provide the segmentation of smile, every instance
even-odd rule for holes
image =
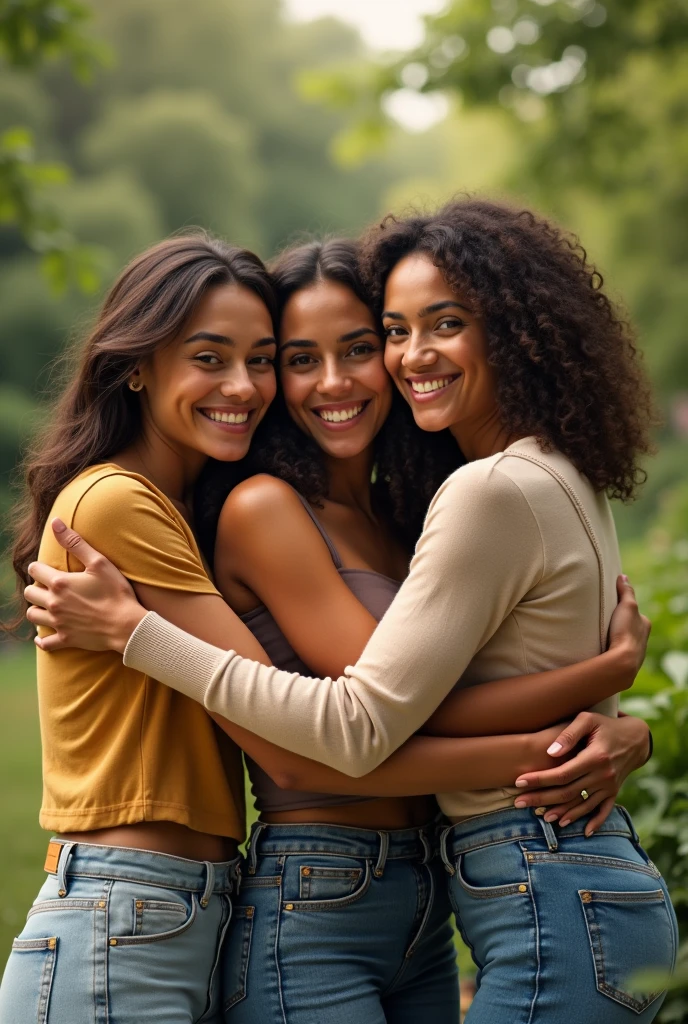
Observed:
[[[199,413],[222,429],[232,432],[244,432],[249,429],[249,419],[254,410],[245,409],[234,411],[215,409],[196,409]]]
[[[413,399],[421,402],[434,400],[437,397],[445,392],[462,374],[455,374],[432,378],[407,378],[406,382],[409,386]]]
[[[327,407],[326,406],[310,409],[323,423],[329,429],[346,429],[355,424],[362,415],[368,405],[370,400],[366,400],[355,404],[335,407],[331,406]]]

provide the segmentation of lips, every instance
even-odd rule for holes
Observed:
[[[310,410],[321,422],[327,429],[344,430],[356,424],[369,404],[370,400],[361,400],[363,401],[318,406]]]
[[[250,430],[250,420],[255,410],[244,408],[199,408],[198,412],[217,427],[222,430],[237,433],[242,433]]]
[[[426,402],[431,401],[444,394],[451,385],[462,376],[459,372],[456,374],[447,374],[440,376],[427,376],[421,377],[405,378],[405,382],[408,386],[414,400],[420,402]]]

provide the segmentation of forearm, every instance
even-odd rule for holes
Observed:
[[[223,730],[283,789],[311,791],[336,794],[390,797],[416,796],[457,789],[469,790],[508,786],[524,771],[546,770],[556,763],[545,753],[547,739],[528,735],[492,736],[461,739],[414,736],[371,773],[356,779],[334,769],[276,746],[218,716],[212,715]]]
[[[618,647],[585,661],[558,669],[500,680],[454,690],[445,700],[422,728],[424,734],[435,736],[478,736],[533,731],[574,715],[627,688],[632,684],[636,668],[635,661],[624,648]]]

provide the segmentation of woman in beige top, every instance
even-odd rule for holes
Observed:
[[[636,480],[635,460],[644,443],[644,395],[628,338],[583,258],[546,224],[486,203],[453,204],[434,218],[385,225],[369,242],[367,270],[386,308],[387,366],[423,430],[450,429],[469,462],[444,483],[433,501],[406,582],[357,663],[337,680],[315,680],[265,667],[195,641],[151,613],[137,626],[124,659],[204,702],[206,706],[276,743],[357,777],[372,770],[424,722],[460,677],[464,685],[568,664],[604,649],[618,566],[616,542],[604,492],[628,497]],[[659,1005],[656,992],[637,1000],[628,977],[639,966],[671,964],[673,925],[663,885],[636,845],[623,814],[609,809],[604,770],[591,769],[573,794],[565,787],[555,798],[581,805],[566,814],[559,831],[527,810],[512,808],[514,793],[503,790],[440,794],[441,807],[457,822],[442,840],[462,929],[484,974],[472,1015],[475,1021],[591,1020],[604,1011],[606,1020],[651,1019]],[[571,864],[589,863],[585,885],[604,879],[604,916],[622,927],[615,905],[633,903],[632,956],[624,958],[613,939],[620,927],[601,929],[583,897],[583,914],[575,911],[577,896],[561,873],[541,872],[537,883],[530,863],[561,864],[566,856]],[[123,597],[107,643],[117,645],[141,616]],[[580,963],[574,987],[560,946],[550,941],[558,918]],[[575,821],[581,809],[602,806],[592,844]],[[585,929],[604,934],[604,954],[585,960]],[[298,789],[297,767],[283,781]],[[613,984],[597,969],[607,961]],[[504,867],[504,850],[517,857]],[[533,721],[547,709],[533,708]]]

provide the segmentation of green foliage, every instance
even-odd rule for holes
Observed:
[[[646,663],[629,697],[622,703],[625,711],[645,717],[653,730],[655,753],[648,765],[629,779],[621,797],[631,812],[643,844],[669,884],[678,918],[681,938],[679,968],[667,1001],[658,1019],[664,1024],[688,1020],[688,748],[686,741],[688,728],[688,484],[684,484],[665,496],[659,517],[643,543],[637,544],[626,553],[625,569],[636,582],[640,604],[653,623]]]

